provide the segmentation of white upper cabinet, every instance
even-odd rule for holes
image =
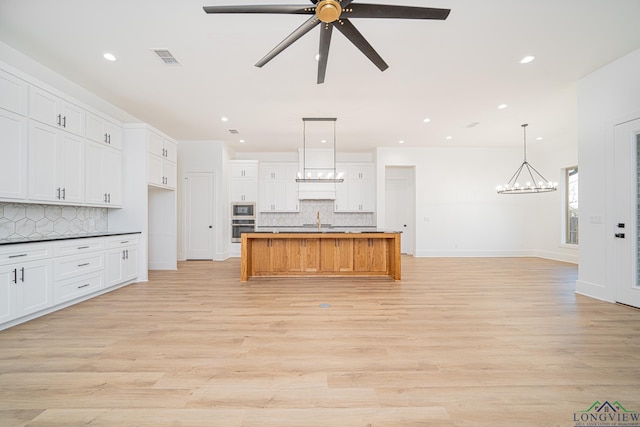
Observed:
[[[177,146],[174,142],[169,140],[154,132],[149,131],[147,140],[148,160],[148,184],[156,186],[171,189],[175,189],[177,185]]]
[[[87,139],[104,144],[117,149],[122,149],[122,130],[119,125],[92,113],[86,112],[86,135]]]
[[[81,108],[61,98],[35,86],[30,86],[29,109],[29,117],[33,119],[57,128],[77,135],[84,136],[85,124],[84,125],[85,111]]]
[[[260,212],[299,212],[298,185],[296,181],[298,170],[298,163],[260,163],[260,195],[259,206]]]
[[[31,121],[29,131],[30,135],[29,148],[29,198],[33,200],[50,201],[54,202],[75,204],[83,202],[84,190],[84,139],[75,136],[40,123]]]
[[[85,204],[115,207],[120,207],[122,204],[122,151],[112,149],[102,143],[91,142],[87,142],[85,149]]]
[[[258,165],[257,161],[231,161],[230,201],[235,202],[257,202],[258,196]]]
[[[27,149],[28,145],[27,136],[27,118],[12,112],[0,109],[0,199],[25,199],[27,196]]]
[[[0,108],[25,116],[28,114],[28,86],[27,82],[1,70],[0,71]]]
[[[374,201],[375,190],[374,179],[374,168],[373,164],[343,164],[336,164],[336,173],[340,175],[344,178],[344,182],[336,184],[336,198],[334,204],[334,210],[337,212],[374,212],[375,208]]]

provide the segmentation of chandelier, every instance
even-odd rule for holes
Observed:
[[[524,158],[523,162],[506,184],[497,186],[496,191],[500,194],[516,194],[539,193],[556,191],[558,186],[557,182],[553,182],[549,181],[536,170],[531,164],[527,162],[526,153],[526,128],[529,124],[522,124],[524,139]]]
[[[343,174],[336,172],[336,124],[337,118],[302,118],[303,124],[303,143],[300,162],[302,171],[298,173],[296,180],[299,183],[340,183],[344,181]],[[316,142],[321,140],[322,148],[314,147],[312,140]],[[311,126],[312,124],[320,125],[315,127]],[[322,123],[329,123],[329,125],[322,125]]]

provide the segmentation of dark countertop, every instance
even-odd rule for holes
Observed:
[[[129,232],[106,232],[82,234],[63,235],[51,236],[44,236],[28,238],[24,237],[20,238],[4,239],[0,239],[0,246],[5,245],[32,243],[40,243],[45,242],[87,238],[116,236],[130,234],[140,234],[141,232],[137,231]]]
[[[379,229],[374,226],[370,227],[354,226],[323,226],[319,231],[317,227],[299,226],[294,226],[288,227],[256,227],[254,232],[259,233],[297,233],[295,234],[304,233],[346,233],[344,234],[353,233],[401,233],[400,231]]]

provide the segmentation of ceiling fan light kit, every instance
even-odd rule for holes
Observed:
[[[524,159],[522,163],[507,183],[496,187],[497,194],[528,194],[549,192],[557,190],[558,183],[549,181],[541,174],[527,161],[526,154],[526,128],[529,124],[522,124],[524,139]],[[521,175],[524,180],[524,184],[521,184]]]
[[[256,67],[262,67],[285,49],[322,22],[319,45],[317,83],[324,83],[332,30],[334,26],[350,41],[372,62],[382,71],[389,67],[386,63],[351,22],[349,18],[423,19],[438,20],[446,20],[451,9],[359,3],[352,4],[354,0],[310,0],[316,6],[294,5],[255,5],[233,6],[203,6],[205,13],[213,14],[246,13],[271,14],[299,14],[312,16],[282,41],[264,57],[256,63]]]

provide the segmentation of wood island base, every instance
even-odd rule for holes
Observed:
[[[252,276],[280,277],[365,276],[389,276],[395,280],[401,280],[400,233],[389,232],[379,233],[312,233],[243,233],[241,240],[241,281],[245,282]]]

